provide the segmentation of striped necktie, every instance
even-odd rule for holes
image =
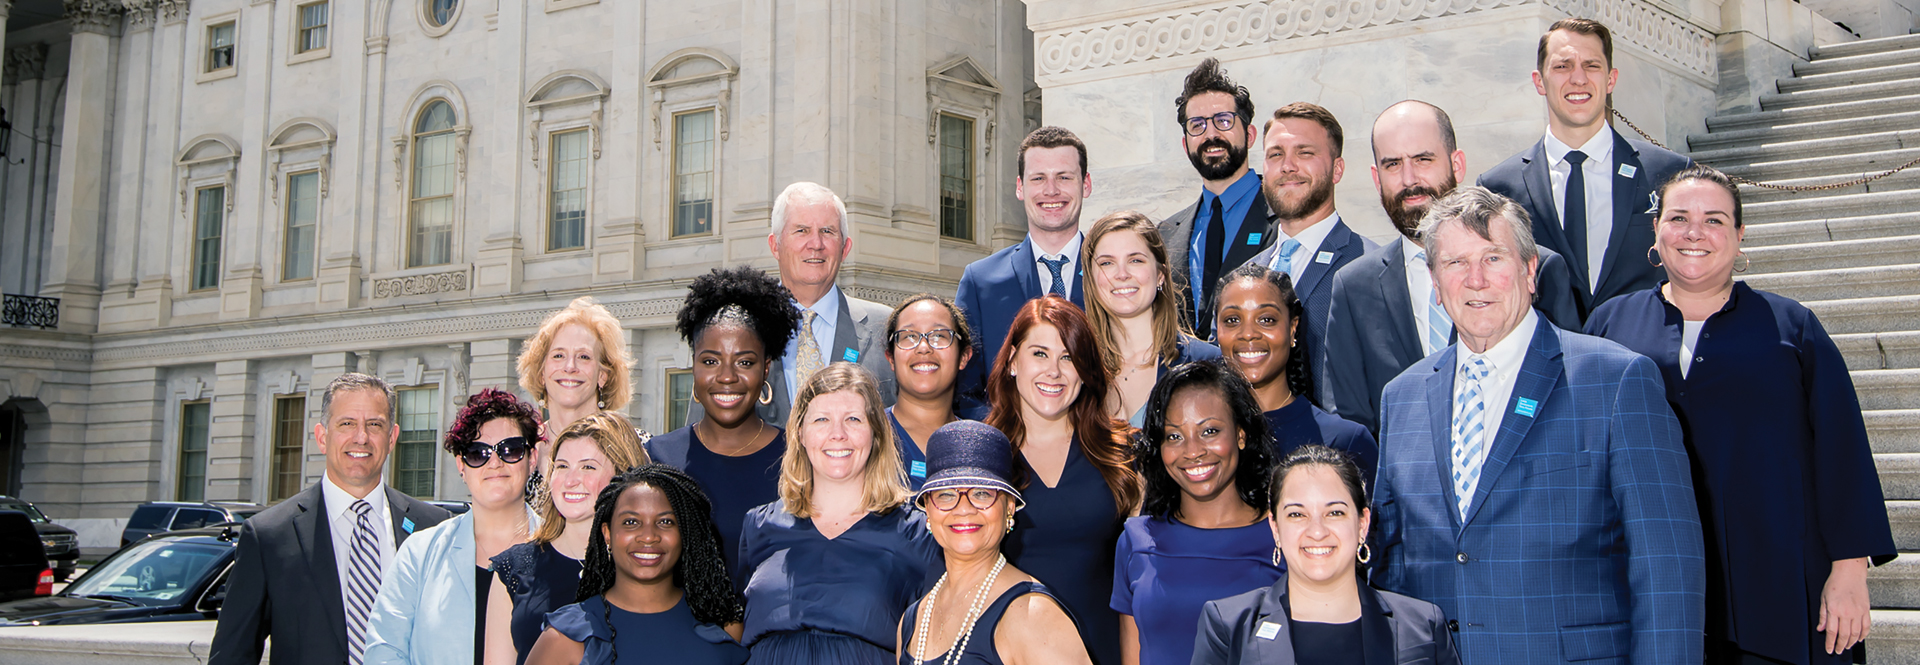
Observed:
[[[346,614],[349,652],[349,662],[353,665],[361,665],[367,642],[367,625],[381,581],[381,567],[377,536],[370,515],[373,507],[364,500],[358,500],[350,507],[357,515],[357,523],[354,532],[348,569]]]
[[[1463,521],[1465,521],[1484,461],[1484,417],[1485,413],[1483,380],[1490,374],[1490,368],[1484,358],[1472,357],[1460,363],[1458,383],[1456,389],[1458,407],[1453,421],[1452,452],[1452,474],[1458,510]]]
[[[1430,279],[1429,288],[1429,305],[1427,313],[1425,336],[1427,355],[1437,352],[1449,345],[1453,326],[1449,316],[1438,300],[1437,284],[1433,284]],[[1415,258],[1424,264],[1427,255],[1423,251],[1416,253]]]

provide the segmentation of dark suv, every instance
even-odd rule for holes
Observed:
[[[137,542],[148,536],[169,531],[198,528],[231,522],[241,522],[266,508],[261,505],[237,502],[148,502],[137,507],[123,531],[122,546]]]
[[[80,553],[76,532],[66,527],[55,524],[31,503],[11,497],[0,495],[0,511],[10,510],[24,513],[33,523],[48,559],[54,567],[56,581],[63,581],[69,578],[75,570]]]

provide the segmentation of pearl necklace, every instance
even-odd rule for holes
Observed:
[[[993,586],[998,575],[1007,563],[1005,556],[1001,554],[992,570],[979,589],[963,621],[956,643],[950,649],[944,662],[948,665],[956,663],[968,645],[973,627],[983,612],[987,593]],[[944,574],[926,597],[915,636],[914,665],[922,665],[925,661],[926,642],[929,636],[930,617],[939,593],[947,579],[948,575]]]

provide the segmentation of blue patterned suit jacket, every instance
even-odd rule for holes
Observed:
[[[1701,662],[1704,613],[1703,543],[1680,426],[1666,401],[1661,377],[1653,362],[1607,340],[1561,330],[1543,319],[1537,328],[1484,466],[1464,525],[1455,507],[1449,437],[1457,345],[1415,363],[1386,386],[1382,407],[1381,459],[1376,488],[1376,585],[1437,604],[1456,624],[1463,663],[1533,663],[1571,662],[1668,664]]]

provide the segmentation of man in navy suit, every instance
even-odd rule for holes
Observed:
[[[1568,663],[1578,661],[1650,664],[1699,663],[1703,656],[1705,580],[1702,536],[1681,429],[1665,398],[1661,374],[1652,361],[1610,341],[1562,330],[1540,317],[1531,304],[1538,262],[1529,224],[1515,203],[1480,187],[1463,187],[1436,203],[1423,222],[1420,233],[1441,303],[1454,324],[1458,342],[1414,364],[1387,386],[1383,399],[1380,467],[1376,479],[1375,583],[1383,588],[1440,605],[1457,633],[1463,663]]]
[[[1255,109],[1248,90],[1227,78],[1217,59],[1207,58],[1187,75],[1182,93],[1175,101],[1178,122],[1182,125],[1183,149],[1204,182],[1198,201],[1157,225],[1165,244],[1183,318],[1202,339],[1212,338],[1218,278],[1273,244],[1272,222],[1261,189],[1261,176],[1250,169],[1246,157],[1259,132],[1251,125]]]
[[[1084,305],[1080,253],[1083,236],[1080,231],[1081,202],[1092,192],[1085,144],[1070,131],[1053,125],[1037,129],[1023,140],[1017,159],[1016,197],[1023,202],[1029,233],[1025,240],[968,265],[958,285],[957,300],[975,334],[974,361],[963,368],[956,393],[958,399],[984,400],[984,378],[995,362],[1017,310],[1029,300],[1050,294],[1067,297],[1076,305]]]
[[[1692,164],[1689,158],[1615,132],[1609,124],[1610,97],[1618,80],[1618,70],[1612,68],[1612,35],[1606,26],[1590,19],[1572,18],[1556,21],[1540,39],[1533,81],[1537,92],[1548,100],[1548,132],[1540,142],[1480,175],[1479,184],[1514,200],[1530,214],[1535,240],[1567,258],[1574,276],[1573,289],[1582,319],[1607,298],[1656,286],[1663,278],[1652,257],[1654,192],[1668,177]]]
[[[1263,191],[1275,222],[1273,245],[1247,262],[1290,274],[1296,293],[1305,306],[1305,325],[1298,326],[1297,351],[1309,354],[1313,371],[1317,403],[1328,403],[1325,351],[1334,273],[1379,245],[1347,228],[1335,209],[1335,186],[1344,174],[1344,133],[1336,118],[1323,107],[1303,101],[1279,108],[1265,125]]]
[[[1387,108],[1371,129],[1375,162],[1370,170],[1384,209],[1402,237],[1372,251],[1338,271],[1333,278],[1325,360],[1323,408],[1378,433],[1377,415],[1382,392],[1387,383],[1416,361],[1453,343],[1452,323],[1437,300],[1418,235],[1418,225],[1433,202],[1453,191],[1465,173],[1465,153],[1459,149],[1449,115],[1426,102],[1407,100]],[[1561,256],[1542,249],[1536,307],[1559,327],[1577,329],[1581,321],[1570,291],[1570,277]]]

